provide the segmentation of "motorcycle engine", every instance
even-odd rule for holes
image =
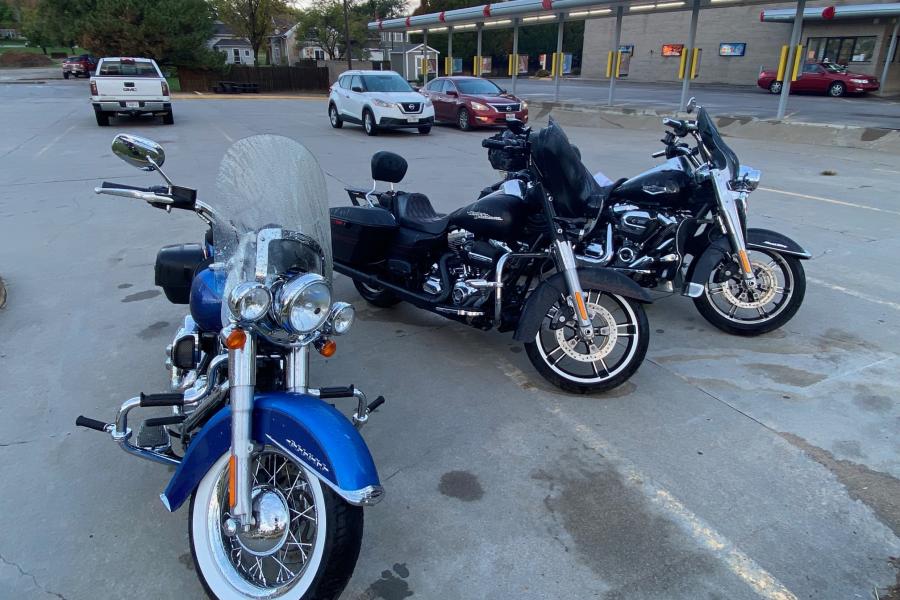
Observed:
[[[447,242],[452,255],[447,265],[450,277],[451,290],[450,298],[454,306],[467,307],[478,306],[487,299],[492,289],[487,282],[499,259],[507,250],[500,244],[490,241],[476,240],[474,234],[461,228],[448,233]],[[438,295],[443,289],[439,266],[434,265],[423,286],[426,292]]]
[[[611,207],[612,222],[614,227],[614,246],[616,250],[611,267],[644,267],[654,263],[658,257],[676,252],[675,236],[678,226],[684,217],[674,212],[639,207],[632,204],[618,204]]]

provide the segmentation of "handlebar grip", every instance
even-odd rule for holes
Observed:
[[[340,386],[334,387],[324,387],[319,389],[319,399],[329,399],[353,397],[354,393],[354,385],[344,387]]]
[[[369,412],[373,412],[383,404],[384,404],[386,400],[383,396],[378,396],[374,401],[369,404],[367,408]]]
[[[666,151],[665,150],[661,150],[653,153],[651,155],[652,158],[656,158],[661,157],[666,155]]]
[[[104,181],[101,185],[101,189],[122,189],[153,193],[164,193],[168,190],[164,186],[142,187]]]
[[[98,431],[105,432],[108,425],[107,423],[80,415],[76,418],[75,425],[81,427],[92,429]]]
[[[183,406],[184,401],[184,394],[180,393],[170,393],[148,394],[141,393],[140,398],[140,407],[147,407]]]
[[[482,140],[482,147],[490,149],[506,149],[510,147],[508,141],[497,140],[489,138]]]

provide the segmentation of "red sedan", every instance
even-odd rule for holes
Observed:
[[[829,62],[804,63],[803,69],[797,80],[791,83],[790,92],[805,92],[822,93],[835,97],[840,97],[847,93],[862,93],[879,90],[879,81],[875,76],[849,72],[845,66]],[[776,80],[777,72],[764,70],[760,74],[758,80],[758,86],[769,91],[774,94],[780,94],[782,89],[782,82]]]
[[[476,127],[502,125],[508,120],[517,119],[527,123],[528,111],[526,102],[506,92],[490,80],[477,77],[438,77],[420,91],[431,99],[435,109],[435,121],[454,122],[463,130],[469,130]]]

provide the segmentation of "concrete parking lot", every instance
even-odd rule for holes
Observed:
[[[785,118],[790,121],[896,129],[900,129],[900,97],[883,98],[871,95],[836,98],[807,94],[791,94]],[[762,119],[775,119],[779,98],[754,85],[738,86],[692,83],[690,94],[702,99],[704,105],[715,113],[722,115],[754,117]],[[681,83],[647,83],[622,80],[617,82],[614,106],[658,110],[675,110],[680,102]],[[587,81],[576,79],[567,79],[560,83],[560,101],[574,104],[607,105],[609,85],[607,81]],[[522,79],[517,82],[517,95],[529,99],[546,101],[555,99],[555,83],[551,80]],[[497,83],[511,90],[511,79],[499,79]]]
[[[628,384],[605,396],[569,396],[544,383],[510,335],[472,330],[405,305],[385,310],[364,305],[347,278],[336,277],[336,296],[356,303],[359,319],[332,359],[313,359],[314,385],[355,384],[388,400],[364,431],[388,493],[384,501],[367,511],[362,555],[344,597],[358,600],[526,598],[848,600],[890,597],[900,554],[900,294],[895,257],[900,253],[900,170],[895,156],[870,151],[730,139],[742,162],[763,170],[762,185],[750,200],[750,224],[778,230],[797,239],[815,255],[805,266],[809,282],[804,307],[784,329],[759,338],[733,338],[709,326],[684,297],[662,298],[647,310],[653,334],[647,360]],[[153,286],[154,256],[161,245],[201,240],[203,223],[191,214],[168,214],[130,200],[92,194],[102,179],[149,186],[157,178],[124,165],[108,149],[114,132],[128,131],[156,139],[167,148],[167,173],[214,205],[216,166],[230,142],[254,133],[279,133],[299,139],[316,154],[327,176],[332,206],[346,203],[343,185],[369,184],[369,157],[379,149],[398,151],[411,163],[404,188],[427,193],[441,211],[464,205],[496,178],[479,143],[484,135],[437,126],[429,136],[400,132],[367,138],[358,127],[330,128],[322,101],[243,99],[181,101],[175,104],[175,126],[128,118],[99,129],[88,105],[85,80],[0,87],[0,271],[10,295],[0,321],[0,599],[198,598],[203,595],[190,559],[186,510],[170,515],[157,498],[172,472],[122,453],[106,436],[73,427],[77,414],[110,420],[122,399],[167,386],[163,352],[184,313]],[[650,167],[659,132],[568,127],[587,164],[615,179]]]

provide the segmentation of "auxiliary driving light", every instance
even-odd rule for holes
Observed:
[[[353,324],[355,316],[355,310],[351,304],[343,302],[337,302],[332,306],[330,318],[332,334],[341,335],[347,332]]]

